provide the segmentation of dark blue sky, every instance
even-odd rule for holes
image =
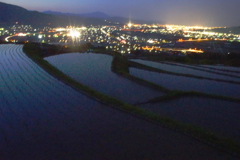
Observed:
[[[31,10],[44,11],[49,10],[62,12],[77,13],[86,13],[90,12],[99,11],[103,12],[111,16],[120,16],[129,17],[148,20],[146,19],[162,21],[169,24],[201,25],[208,26],[240,26],[240,0],[122,0],[118,1],[110,0],[56,0],[43,0],[39,1],[27,0],[1,0],[4,2],[14,4],[25,8]]]

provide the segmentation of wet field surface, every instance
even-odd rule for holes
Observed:
[[[118,75],[111,71],[112,56],[102,54],[90,53],[70,53],[44,58],[49,62],[63,72],[81,83],[90,87],[100,92],[116,98],[128,103],[137,103],[142,102],[155,97],[164,95],[164,93],[149,88],[138,84],[124,78]]]
[[[28,58],[22,51],[22,45],[0,45],[0,83],[1,87],[0,94],[0,159],[8,160],[9,159],[236,159],[222,151],[207,145],[192,138],[163,127],[157,124],[151,123],[146,120],[113,108],[89,98],[57,80],[44,71]]]

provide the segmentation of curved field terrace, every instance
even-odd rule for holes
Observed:
[[[0,158],[3,159],[196,159],[234,159],[233,156],[205,144],[192,138],[143,119],[128,113],[122,112],[104,104],[94,100],[73,89],[50,75],[37,65],[22,52],[22,45],[5,44],[0,46],[0,128]]]

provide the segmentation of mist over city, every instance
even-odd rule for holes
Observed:
[[[62,1],[58,0],[46,1],[14,0],[0,1],[0,159],[94,159],[122,159],[126,160],[145,159],[240,159],[240,116],[240,22],[239,13],[240,1],[236,0],[225,1],[221,0],[183,0],[179,1],[155,0],[124,0],[120,1],[98,0],[79,1],[75,0]]]

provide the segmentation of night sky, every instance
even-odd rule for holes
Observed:
[[[169,24],[199,25],[208,26],[240,26],[240,0],[122,0],[118,1],[110,0],[47,0],[36,1],[28,0],[2,0],[2,2],[8,3],[20,6],[29,10],[45,11],[47,10],[63,12],[76,13],[87,13],[91,12],[100,11],[105,13],[111,16],[121,16],[147,20],[155,20]]]

